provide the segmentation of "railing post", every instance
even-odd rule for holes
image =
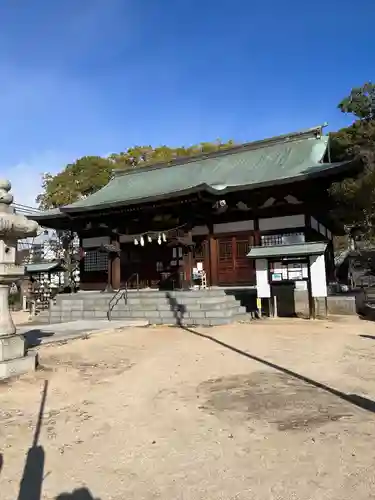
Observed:
[[[128,301],[128,286],[129,282],[134,276],[136,277],[137,289],[139,292],[139,274],[137,273],[133,273],[126,281],[124,287],[121,288],[114,293],[111,298],[108,304],[107,316],[108,320],[111,320],[111,314],[112,310],[116,304],[120,301],[123,296],[124,298],[125,305],[126,305]]]

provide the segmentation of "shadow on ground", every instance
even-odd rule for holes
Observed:
[[[42,343],[42,339],[45,338],[52,337],[54,334],[54,332],[42,330],[38,328],[39,329],[34,329],[30,330],[23,334],[24,337],[26,341],[27,348],[37,347],[38,346]]]
[[[249,353],[241,350],[231,345],[221,341],[209,335],[203,334],[186,327],[181,327],[185,330],[195,335],[208,340],[228,349],[240,355],[274,369],[312,386],[327,392],[341,399],[369,412],[375,413],[375,402],[372,400],[356,394],[347,394],[307,377],[303,375],[281,366]]]
[[[99,500],[98,498],[94,498],[90,492],[87,488],[80,488],[75,490],[71,493],[63,493],[59,495],[56,498],[56,500]]]
[[[28,451],[20,484],[17,500],[42,500],[42,488],[43,482],[46,476],[44,473],[45,459],[45,452],[43,446],[38,444],[43,420],[43,416],[48,388],[48,381],[45,379],[42,395],[40,407],[32,444]],[[55,500],[101,500],[93,497],[86,487],[77,489],[70,493],[66,492],[59,494]]]
[[[375,414],[375,402],[372,400],[356,394],[347,394],[310,378],[279,365],[244,351],[232,345],[226,343],[210,335],[204,334],[190,328],[184,325],[184,321],[185,307],[178,303],[176,299],[167,294],[170,303],[171,309],[174,313],[177,326],[194,335],[210,341],[240,355],[283,373],[295,379],[303,382],[311,386],[324,391],[341,399],[355,406]]]
[[[373,340],[375,340],[375,336],[370,335],[366,334],[360,334],[362,335],[358,335],[362,338]]]

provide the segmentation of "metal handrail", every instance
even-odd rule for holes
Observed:
[[[111,298],[108,305],[107,318],[110,321],[112,318],[112,314],[111,316],[112,311],[119,301],[123,298],[126,306],[128,299],[128,285],[130,281],[131,281],[133,277],[136,277],[137,289],[138,292],[139,290],[139,273],[133,273],[126,281],[124,286],[119,288],[114,294]]]

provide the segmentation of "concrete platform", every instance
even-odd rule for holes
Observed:
[[[106,320],[78,320],[67,322],[54,324],[28,325],[24,325],[17,328],[17,333],[25,336],[27,348],[35,347],[41,344],[45,344],[73,339],[82,338],[100,331],[111,329],[117,329],[129,327],[144,327],[149,325],[148,320],[114,320],[110,321]]]

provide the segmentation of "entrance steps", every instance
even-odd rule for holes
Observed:
[[[178,324],[196,326],[212,326],[230,324],[244,317],[246,310],[234,296],[226,293],[224,289],[206,289],[208,290],[175,291],[129,290],[126,297],[126,293],[121,291],[117,295],[110,293],[86,292],[79,292],[75,294],[64,294],[56,296],[56,303],[52,305],[49,310],[41,312],[36,321],[40,323],[58,323],[79,320],[107,319],[108,315],[113,320],[127,319],[136,320],[147,320],[149,324],[166,325],[173,325]]]

